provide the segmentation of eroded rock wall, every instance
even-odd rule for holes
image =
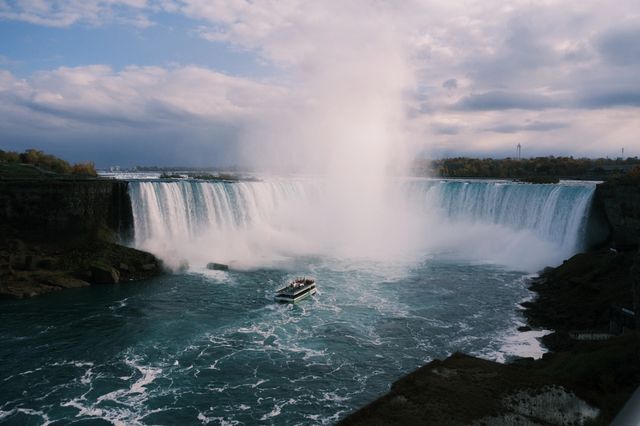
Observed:
[[[620,249],[633,249],[637,248],[640,241],[640,179],[615,179],[598,185],[596,189],[596,202],[601,206],[605,213],[611,229],[611,239],[614,246]]]
[[[0,232],[14,233],[36,239],[58,237],[97,230],[110,232],[120,240],[126,240],[131,237],[133,230],[133,220],[130,200],[127,191],[128,182],[105,180],[58,180],[16,180],[0,181]]]

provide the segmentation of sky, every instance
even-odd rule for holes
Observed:
[[[0,0],[0,149],[21,151],[33,147],[76,161],[94,160],[98,166],[122,165],[260,166],[260,162],[323,158],[325,140],[364,139],[349,153],[369,151],[368,141],[384,137],[390,149],[433,158],[462,155],[482,157],[515,156],[517,144],[521,144],[523,156],[567,155],[577,157],[609,157],[640,156],[640,3],[636,0],[599,1],[585,0],[497,1],[363,0]],[[340,144],[331,148],[341,156]]]

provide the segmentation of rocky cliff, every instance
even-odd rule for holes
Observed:
[[[628,177],[611,180],[598,185],[596,189],[596,196],[595,201],[603,208],[610,226],[611,232],[611,240],[616,248],[625,250],[637,248],[640,241],[640,178]]]
[[[18,235],[24,238],[40,240],[58,236],[103,230],[111,231],[113,236],[125,241],[132,235],[133,223],[131,204],[127,190],[128,182],[96,179],[69,180],[65,179],[40,179],[38,180],[0,180],[0,222],[2,226],[0,230],[7,236]]]
[[[129,241],[133,234],[133,218],[130,199],[127,190],[128,182],[100,179],[39,178],[35,179],[12,179],[0,180],[0,298],[6,297],[15,298],[30,297],[67,288],[85,287],[91,284],[112,284],[151,277],[161,272],[162,266],[160,261],[152,255],[116,243]]]

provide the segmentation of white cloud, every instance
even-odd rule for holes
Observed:
[[[17,78],[7,71],[0,70],[0,130],[4,149],[22,150],[31,146],[54,151],[71,159],[84,160],[91,159],[102,165],[129,163],[138,164],[237,164],[238,134],[243,124],[280,107],[283,89],[193,66],[169,68],[153,67],[130,67],[117,72],[104,64],[72,68],[61,68],[51,71],[37,73],[26,79]]]
[[[118,20],[141,27],[149,26],[151,22],[144,16],[136,13],[152,6],[148,0],[17,0],[9,2],[8,0],[0,0],[0,18],[8,20],[15,20],[28,22],[34,24],[55,27],[67,27],[80,22],[84,22],[94,25],[99,25],[112,20]],[[128,16],[124,14],[133,12],[134,16]],[[117,10],[124,7],[126,12]]]
[[[282,92],[279,88],[193,66],[171,68],[153,67],[129,67],[117,72],[104,64],[71,68],[64,67],[51,71],[39,72],[24,81],[16,78],[6,71],[0,72],[0,96],[5,108],[12,108],[16,111],[60,118],[81,123],[88,121],[94,124],[109,121],[144,124],[159,123],[172,124],[177,118],[191,120],[210,120],[229,122],[257,113],[262,109],[273,105]]]
[[[159,11],[184,15],[193,21],[192,29],[203,38],[254,52],[267,62],[281,66],[288,91],[196,67],[168,68],[131,67],[119,72],[103,67],[67,68],[37,74],[24,81],[13,80],[9,106],[60,120],[98,122],[99,116],[137,123],[167,121],[162,117],[199,117],[207,120],[272,119],[268,104],[274,101],[283,112],[288,101],[293,111],[301,105],[343,103],[343,112],[374,99],[363,96],[379,87],[392,92],[392,104],[401,98],[410,115],[403,125],[436,151],[457,150],[500,152],[521,141],[558,153],[601,155],[622,144],[629,152],[640,156],[637,117],[640,100],[640,63],[635,41],[640,25],[640,6],[636,0],[621,0],[605,4],[595,0],[498,1],[370,0],[66,0],[24,0],[12,1],[0,0],[0,18],[22,20],[42,25],[69,26],[81,22],[96,25],[113,20],[151,26],[150,15]],[[7,85],[3,76],[0,85]]]

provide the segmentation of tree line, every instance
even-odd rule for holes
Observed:
[[[462,157],[440,159],[436,160],[422,159],[415,161],[413,168],[413,173],[420,176],[455,177],[501,178],[523,179],[541,177],[587,179],[601,179],[625,174],[636,168],[640,168],[640,159],[633,157],[613,159],[603,158],[597,159],[549,156],[519,159],[513,158],[497,159],[487,158],[481,159]]]
[[[47,171],[65,175],[74,175],[94,177],[98,175],[93,162],[83,162],[72,164],[62,159],[35,149],[28,149],[21,153],[10,151],[6,151],[0,150],[0,163],[27,164],[41,169]]]

